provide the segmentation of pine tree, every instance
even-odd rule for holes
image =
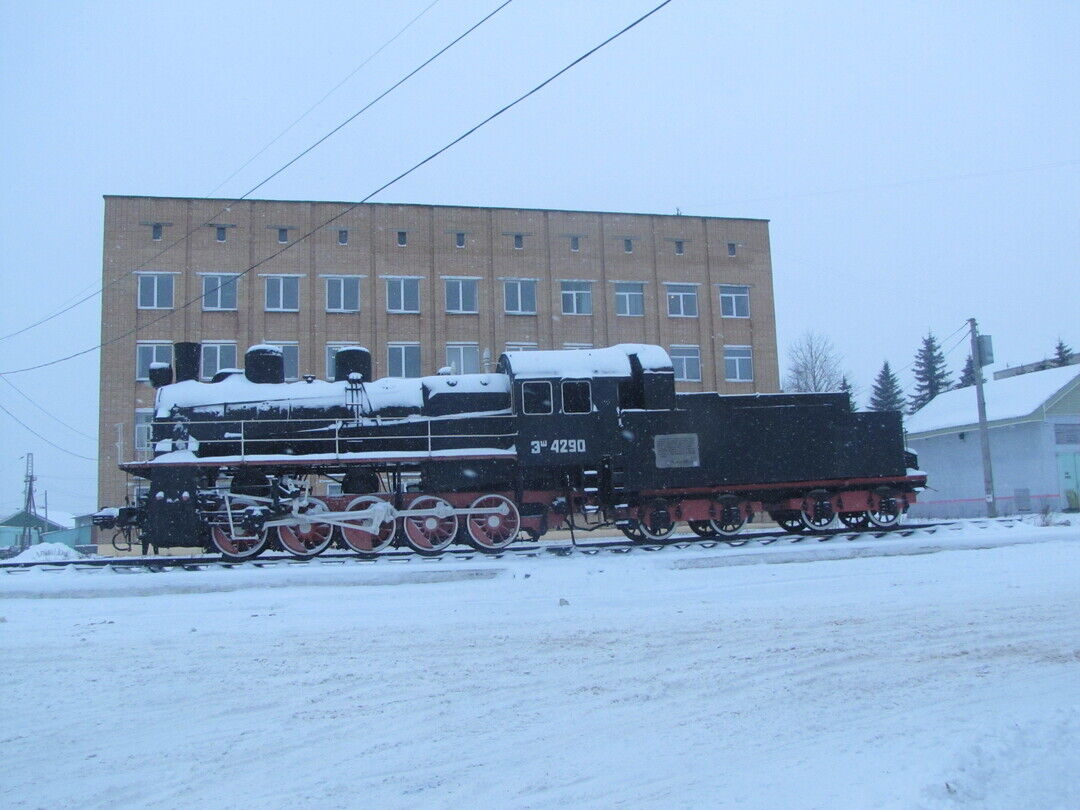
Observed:
[[[857,411],[857,404],[854,399],[855,395],[854,389],[848,380],[847,376],[843,374],[839,388],[839,392],[847,394],[849,398],[848,403],[849,410],[853,412]]]
[[[1055,350],[1053,361],[1053,366],[1064,366],[1068,365],[1072,355],[1072,349],[1065,344],[1063,340],[1059,338]]]
[[[961,373],[960,379],[955,387],[958,389],[976,385],[976,371],[974,361],[972,356],[968,355],[965,365]],[[983,381],[985,384],[985,377]]]
[[[909,399],[910,405],[910,412],[914,413],[940,393],[949,390],[951,383],[950,376],[945,366],[944,354],[932,332],[923,339],[923,343],[916,357],[913,369],[916,383],[915,392]]]
[[[885,361],[875,380],[869,405],[870,411],[902,411],[904,406],[904,394],[897,377],[891,370],[888,361]]]

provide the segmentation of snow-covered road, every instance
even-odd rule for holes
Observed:
[[[38,573],[0,576],[4,775],[0,803],[13,807],[421,807],[1076,808],[1080,801],[1080,527],[1001,530],[1002,547],[774,565],[717,565],[723,554],[696,550],[583,557],[146,574]],[[986,545],[986,532],[973,527],[955,539],[957,547]]]

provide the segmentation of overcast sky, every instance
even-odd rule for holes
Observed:
[[[675,0],[668,7],[503,117],[380,196],[375,201],[650,212],[770,219],[780,352],[807,329],[830,336],[864,398],[884,358],[903,370],[928,329],[945,339],[973,315],[993,338],[1000,366],[1048,356],[1059,336],[1080,351],[1080,4],[1073,2],[782,3]],[[0,108],[3,112],[0,333],[31,323],[101,282],[102,194],[206,196],[432,1],[355,2],[0,3]],[[263,198],[357,200],[655,5],[660,0],[517,0],[445,56],[259,191]],[[423,17],[216,195],[237,197],[496,6],[499,0],[439,0]],[[0,512],[21,505],[23,453],[32,451],[51,506],[75,512],[96,509],[95,465],[55,450],[0,412]],[[99,355],[93,354],[10,379],[73,430],[95,436]],[[95,298],[48,324],[0,344],[0,372],[97,344],[101,302]],[[43,436],[81,456],[96,456],[96,443],[54,421],[0,381],[0,403]],[[955,375],[967,355],[964,343],[947,358]]]

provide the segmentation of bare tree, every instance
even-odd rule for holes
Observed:
[[[844,379],[840,357],[832,342],[826,336],[808,331],[801,336],[790,348],[788,354],[788,370],[785,380],[785,390],[795,392],[832,392],[840,390]]]

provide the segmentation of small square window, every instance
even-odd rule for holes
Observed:
[[[216,226],[216,240],[219,242],[225,242],[227,238],[227,229],[222,226]]]
[[[624,252],[628,254],[633,253],[633,240],[629,238],[623,239]]]
[[[160,241],[163,236],[163,225],[160,223],[152,223],[152,239],[156,241]]]
[[[387,311],[393,313],[420,313],[419,298],[419,279],[411,278],[386,278],[387,296]]]
[[[570,250],[573,252],[579,252],[580,248],[580,236],[570,236]]]
[[[733,257],[737,255],[737,249],[738,245],[734,242],[727,242],[727,252],[729,257]]]
[[[397,231],[397,245],[401,247],[407,246],[407,231]]]
[[[675,255],[684,255],[685,249],[685,245],[684,241],[680,240],[675,240],[674,245],[674,249]]]
[[[445,298],[446,312],[456,314],[478,313],[477,284],[476,279],[445,279]]]
[[[675,381],[701,381],[700,349],[696,346],[683,346],[681,347],[672,347],[669,352],[672,362]]]
[[[522,413],[527,414],[538,415],[549,414],[553,413],[552,400],[552,390],[551,383],[546,381],[524,382],[521,386],[522,402]]]
[[[519,250],[523,249],[523,238],[524,238],[522,234],[514,234],[514,249]]]
[[[615,294],[616,314],[620,316],[644,316],[644,283],[636,282],[620,282],[615,284]]]
[[[455,248],[464,248],[466,245],[466,234],[463,232],[455,232]]]
[[[529,279],[505,279],[504,284],[504,310],[506,314],[525,315],[536,315],[536,281]]]
[[[277,228],[277,241],[283,244],[288,242],[288,228]]]
[[[337,241],[339,245],[348,245],[348,237],[349,233],[347,229],[339,229],[338,234]]]

